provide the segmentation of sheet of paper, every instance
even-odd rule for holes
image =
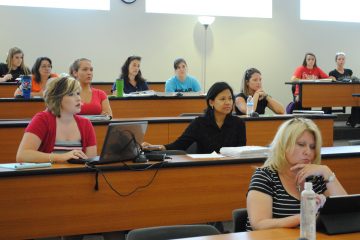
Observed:
[[[192,158],[202,159],[211,158],[223,158],[224,156],[215,152],[214,152],[210,154],[188,154],[186,155]]]

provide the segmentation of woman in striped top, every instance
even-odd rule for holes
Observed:
[[[317,195],[317,206],[320,207],[325,203],[325,196],[342,195],[348,194],[337,179],[329,167],[320,164],[321,160],[320,150],[322,142],[321,138],[321,134],[317,126],[311,120],[302,118],[294,118],[283,123],[280,127],[271,145],[271,153],[262,167],[257,169],[252,177],[247,196],[247,203],[248,219],[247,230],[254,230],[285,227],[297,227],[300,223],[300,198],[304,185],[304,181],[312,181],[313,185],[313,189]]]

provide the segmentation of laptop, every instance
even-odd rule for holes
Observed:
[[[140,145],[143,141],[147,126],[146,120],[141,122],[133,122],[111,123],[108,126],[107,132],[104,141],[102,150],[100,155],[94,158],[84,159],[71,159],[67,162],[76,164],[87,163],[91,165],[97,165],[118,162],[136,159],[140,153]]]
[[[322,232],[329,234],[337,234],[355,232],[360,232],[360,194],[356,194],[354,195],[334,196],[328,197],[324,205],[320,210],[319,215],[317,221],[317,229]]]

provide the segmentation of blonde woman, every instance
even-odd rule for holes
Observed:
[[[6,63],[0,63],[0,82],[13,82],[22,75],[27,75],[31,74],[29,68],[25,66],[24,59],[24,54],[22,50],[16,47],[10,48],[7,56]]]
[[[343,195],[347,194],[345,190],[336,177],[335,173],[327,165],[321,165],[321,159],[320,150],[322,142],[320,131],[312,120],[301,118],[294,118],[283,123],[278,130],[276,135],[271,145],[271,153],[264,165],[256,170],[251,180],[247,196],[247,203],[248,219],[247,230],[256,230],[274,228],[287,228],[297,227],[300,223],[300,201],[301,191],[303,190],[305,181],[311,181],[313,184],[313,189],[317,195],[317,206],[320,207],[324,204],[326,196]]]
[[[48,82],[44,95],[44,100],[47,106],[47,110],[37,113],[32,119],[26,129],[23,137],[19,146],[16,158],[17,162],[40,162],[63,163],[70,159],[77,159],[82,158],[95,157],[97,152],[95,132],[91,122],[87,119],[77,115],[81,110],[80,86],[79,82],[70,77],[59,77]]]

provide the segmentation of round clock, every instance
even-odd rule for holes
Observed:
[[[120,0],[123,2],[127,4],[131,4],[135,2],[137,0]]]

